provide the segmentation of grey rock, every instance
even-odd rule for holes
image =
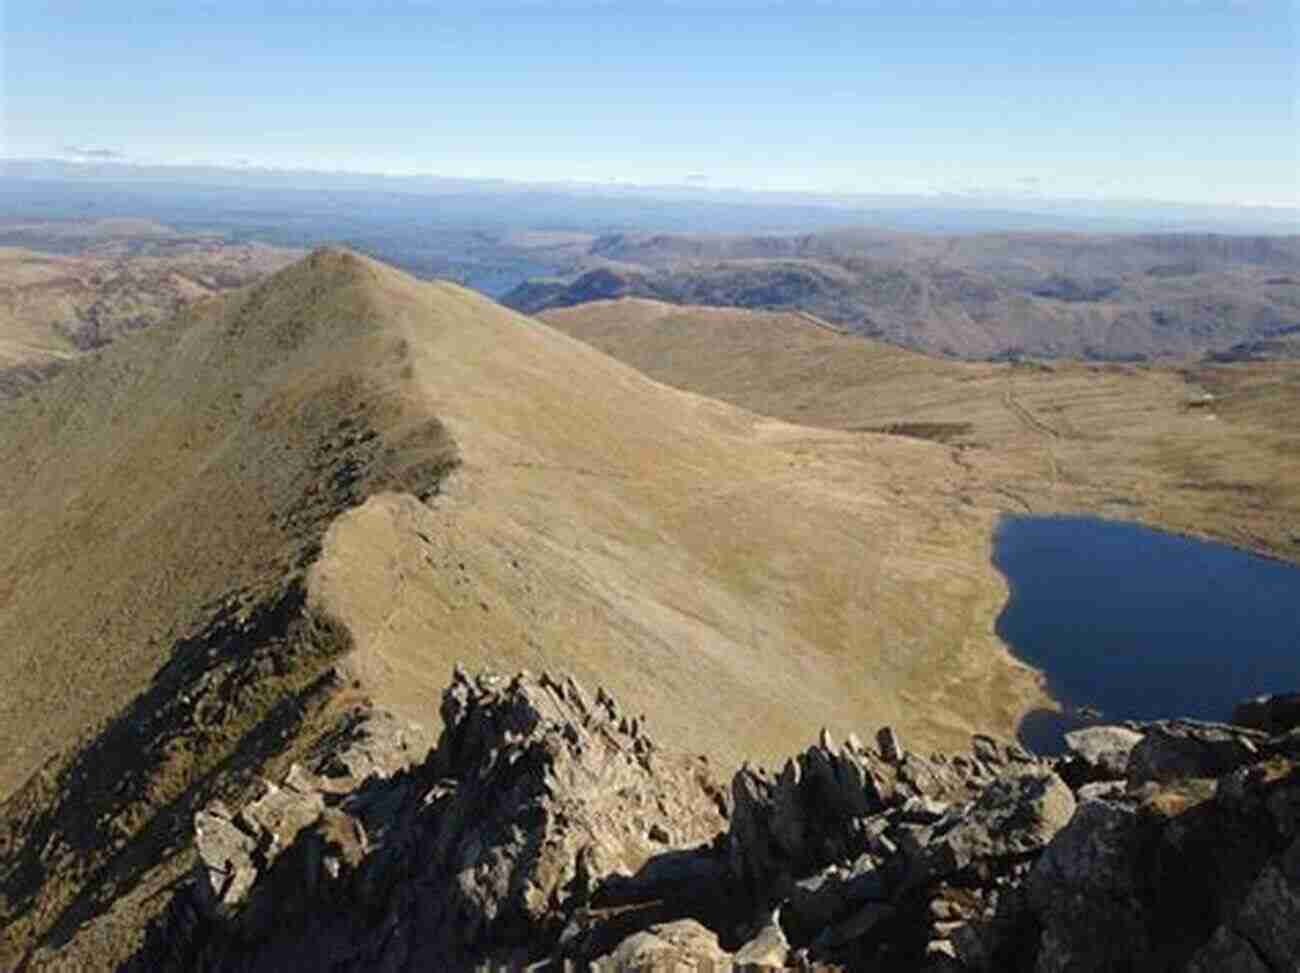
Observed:
[[[871,901],[883,901],[888,897],[889,884],[884,871],[873,858],[864,854],[850,866],[833,865],[814,876],[798,881],[791,891],[783,912],[783,920],[793,940],[800,943],[811,942],[822,929]]]
[[[855,857],[867,848],[868,836],[860,822],[885,807],[885,767],[867,753],[824,746],[830,737],[823,733],[824,741],[787,762],[778,776],[760,768],[742,767],[733,778],[729,842],[732,869],[737,882],[757,900],[768,894],[779,897],[798,879],[811,875],[832,862]]]
[[[828,951],[841,947],[870,933],[878,924],[891,918],[897,912],[894,906],[887,903],[869,902],[846,919],[824,929],[814,942],[812,947],[814,954],[823,954]]]
[[[1251,886],[1244,900],[1234,916],[1216,930],[1210,942],[1198,952],[1189,965],[1189,973],[1208,973],[1212,970],[1251,970],[1257,968],[1271,970],[1293,970],[1300,966],[1300,839],[1296,840],[1282,860],[1264,868]]]
[[[1252,760],[1258,753],[1262,735],[1249,731],[1224,725],[1186,721],[1166,721],[1144,726],[1142,738],[1130,752],[1126,776],[1131,787],[1151,781],[1160,783],[1183,778],[1212,778],[1227,773]]]
[[[527,675],[473,679],[461,672],[442,696],[443,731],[436,749],[414,767],[394,768],[399,754],[414,755],[407,725],[383,714],[370,721],[350,713],[316,763],[328,790],[302,793],[307,774],[293,774],[293,788],[273,786],[231,819],[220,807],[200,814],[196,821],[202,864],[198,885],[206,884],[208,927],[179,926],[168,944],[169,967],[143,957],[139,969],[223,969],[237,951],[241,969],[331,968],[341,971],[393,968],[465,968],[486,962],[512,964],[539,944],[558,939],[568,916],[577,915],[611,881],[653,875],[660,893],[671,893],[673,873],[693,884],[702,872],[675,861],[656,870],[650,862],[665,855],[663,833],[685,843],[709,842],[725,827],[723,795],[701,759],[664,755],[637,742],[647,739],[639,721],[622,722],[609,696],[587,708],[576,685],[549,683]],[[225,868],[226,857],[245,863]]]
[[[950,874],[981,860],[1017,858],[1034,854],[1042,850],[1069,821],[1076,808],[1075,796],[1055,773],[1045,770],[1036,770],[994,779],[966,812],[944,829],[937,829],[924,850],[930,877]]]
[[[1206,945],[1189,960],[1184,973],[1276,973],[1275,969],[1265,964],[1250,942],[1225,927],[1219,927]]]
[[[731,968],[731,956],[719,946],[717,935],[694,920],[686,919],[655,925],[625,938],[613,952],[595,960],[591,968],[598,973],[640,973],[651,970],[716,970],[720,973]]]
[[[790,952],[790,946],[781,926],[779,909],[772,912],[768,920],[750,940],[737,950],[734,956],[734,963],[740,968],[758,970],[784,968]]]
[[[977,760],[990,767],[999,767],[1004,763],[997,741],[985,734],[974,734],[972,738],[972,750]]]
[[[1043,929],[1036,970],[1041,973],[1076,973],[1087,970],[1141,970],[1151,953],[1147,916],[1140,898],[1137,852],[1140,846],[1137,809],[1130,805],[1093,800],[1083,802],[1065,828],[1058,832],[1035,865],[1027,883],[1028,901]]]
[[[1234,708],[1231,721],[1235,725],[1265,732],[1271,735],[1280,735],[1300,726],[1300,692],[1283,694],[1266,695],[1243,701]]]
[[[945,802],[922,796],[916,796],[908,799],[898,811],[899,818],[904,821],[923,824],[931,824],[941,819],[949,811],[951,806]]]
[[[1076,792],[1076,798],[1081,803],[1087,800],[1123,800],[1127,792],[1127,783],[1122,780],[1104,780],[1083,785]]]
[[[879,750],[884,760],[889,763],[896,764],[902,760],[904,751],[894,730],[887,725],[878,730],[876,739]]]
[[[258,846],[257,839],[233,823],[222,805],[217,805],[194,815],[195,846],[200,859],[195,878],[199,902],[204,911],[212,913],[231,908],[242,901],[256,879],[257,871],[253,858]]]
[[[1120,726],[1094,726],[1065,733],[1066,746],[1071,755],[1088,769],[1095,780],[1123,779],[1125,775],[1131,751],[1142,739],[1142,734]]]
[[[237,814],[215,802],[195,816],[196,871],[192,885],[176,895],[147,947],[122,973],[327,968],[342,973],[577,964],[608,970],[846,968],[1075,973],[1155,969],[1295,972],[1300,948],[1300,761],[1290,750],[1300,730],[1273,737],[1238,727],[1179,720],[1073,733],[1064,778],[1015,746],[977,737],[972,755],[922,757],[899,749],[894,764],[850,735],[841,747],[828,734],[775,772],[746,765],[733,777],[730,796],[711,780],[706,762],[657,749],[642,723],[602,690],[590,698],[569,678],[469,676],[460,671],[442,697],[444,728],[434,752],[402,767],[409,728],[392,718],[357,709]],[[1112,778],[1070,788],[1074,775]]]

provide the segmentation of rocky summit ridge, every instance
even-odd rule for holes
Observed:
[[[1293,699],[1252,701],[1237,714],[1246,726],[1179,721],[1089,727],[1069,734],[1067,752],[1051,758],[978,734],[967,752],[922,756],[886,726],[866,743],[853,734],[838,744],[829,733],[776,769],[745,765],[722,787],[708,761],[658,747],[644,722],[600,689],[591,696],[570,677],[469,675],[458,667],[441,700],[441,737],[424,756],[420,729],[364,704],[347,712],[307,757],[241,809],[212,803],[193,817],[199,860],[125,971],[514,969],[1031,971],[1038,973],[1141,970],[1282,972],[1300,969],[1300,736]]]

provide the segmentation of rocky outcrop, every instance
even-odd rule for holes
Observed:
[[[613,973],[635,970],[895,970],[1054,973],[1241,970],[1296,973],[1300,937],[1300,736],[1186,721],[1087,729],[1070,735],[1068,753],[1049,759],[981,735],[966,754],[914,754],[886,727],[866,746],[853,734],[839,745],[827,734],[776,772],[747,765],[722,789],[703,760],[661,752],[641,724],[600,690],[592,699],[572,680],[522,674],[511,679],[457,673],[442,700],[443,733],[426,758],[416,729],[372,711],[359,711],[312,756],[237,812],[213,803],[194,818],[200,865],[136,960],[134,968],[179,970],[563,968],[566,964]]]
[[[426,759],[399,769],[375,753],[394,755],[397,749],[375,746],[373,726],[346,735],[312,767],[295,767],[286,779],[237,814],[215,805],[195,816],[201,863],[193,882],[178,898],[133,967],[142,970],[308,969],[359,970],[454,969],[490,962],[514,966],[556,949],[567,926],[577,929],[602,879],[642,877],[634,896],[699,878],[699,873],[652,866],[668,849],[711,839],[724,826],[725,791],[713,783],[704,760],[660,753],[633,714],[625,714],[601,691],[591,700],[576,683],[523,674],[509,680],[487,675],[473,680],[458,672],[442,701],[443,734]]]
[[[1261,696],[1244,701],[1235,708],[1232,719],[1233,724],[1274,734],[1284,733],[1300,726],[1300,693],[1290,693]]]

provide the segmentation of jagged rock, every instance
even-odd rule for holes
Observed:
[[[1017,859],[1040,852],[1059,830],[1068,823],[1075,810],[1075,798],[1063,781],[1052,771],[1036,770],[994,780],[966,811],[936,825],[922,851],[921,858],[925,865],[924,878],[941,877],[964,869],[978,861],[992,859]]]
[[[196,848],[200,861],[196,876],[196,890],[200,907],[210,913],[229,909],[241,902],[257,878],[258,871],[253,858],[258,848],[258,839],[236,825],[223,805],[217,803],[196,814],[194,822]]]
[[[734,961],[739,968],[752,970],[778,970],[784,968],[790,952],[790,945],[781,926],[780,908],[774,910],[767,921],[749,941],[735,952]]]
[[[436,741],[426,728],[402,719],[384,710],[367,709],[354,715],[340,730],[346,737],[346,745],[340,746],[336,740],[328,739],[316,750],[324,752],[318,762],[317,773],[322,777],[340,780],[346,785],[374,777],[385,778],[423,759]]]
[[[1251,943],[1225,927],[1219,927],[1209,942],[1190,960],[1183,973],[1279,973],[1266,965]]]
[[[1279,735],[1300,726],[1300,692],[1294,693],[1259,696],[1242,702],[1235,707],[1230,721],[1238,726],[1265,732],[1272,735]]]
[[[824,953],[842,946],[869,934],[878,924],[892,917],[896,911],[894,906],[886,903],[868,902],[849,917],[824,929],[815,940],[812,947],[814,954]]]
[[[778,776],[745,765],[733,778],[733,808],[730,825],[731,862],[734,876],[756,901],[768,895],[778,897],[797,879],[808,876],[836,860],[851,859],[865,850],[865,836],[853,823],[885,807],[886,778],[882,763],[868,754],[832,747],[826,734],[823,741],[788,762]]]
[[[388,718],[337,735],[365,749],[358,759],[343,748],[323,755],[317,772],[359,767],[368,775],[348,792],[299,793],[310,773],[294,774],[294,789],[274,787],[235,818],[254,833],[256,875],[238,912],[208,917],[218,927],[192,935],[188,952],[171,942],[168,955],[183,957],[171,969],[223,969],[233,964],[251,970],[327,967],[341,971],[423,964],[429,968],[456,968],[488,961],[512,964],[555,941],[571,916],[596,898],[606,879],[633,877],[666,850],[651,834],[668,833],[681,842],[709,841],[724,827],[725,794],[710,778],[702,759],[659,755],[637,720],[622,721],[608,695],[589,706],[576,686],[525,675],[471,679],[461,672],[443,694],[443,730],[437,747],[420,765],[393,773],[387,756],[403,750],[406,726]],[[248,852],[236,824],[210,811],[198,821],[207,847],[204,874],[224,849]],[[272,857],[260,853],[288,845]]]
[[[471,678],[459,670],[443,697],[444,730],[434,751],[413,766],[398,768],[404,724],[357,710],[285,776],[236,813],[215,802],[194,817],[200,868],[126,973],[326,968],[339,972],[577,964],[600,970],[835,968],[921,970],[931,973],[1120,973],[1150,969],[1186,973],[1232,970],[1296,973],[1300,941],[1300,732],[1271,737],[1246,729],[1180,721],[1092,729],[1075,736],[1061,775],[1014,745],[979,736],[970,755],[922,757],[899,749],[893,764],[852,735],[838,748],[828,733],[776,773],[746,765],[732,779],[733,808],[700,761],[659,751],[641,724],[601,689],[590,700],[572,680],[532,676]]]
[[[909,798],[899,809],[898,813],[901,820],[914,823],[931,824],[941,819],[950,810],[951,805],[946,802],[921,796]]]
[[[1127,783],[1122,780],[1107,780],[1084,784],[1075,791],[1076,799],[1080,802],[1087,800],[1123,800],[1127,795]]]
[[[1165,721],[1144,726],[1141,740],[1131,750],[1126,771],[1127,780],[1131,786],[1151,781],[1163,782],[1181,778],[1207,778],[1218,777],[1252,760],[1257,754],[1261,734],[1225,725],[1187,721]]]
[[[877,743],[881,756],[887,763],[896,764],[902,761],[903,749],[894,730],[890,727],[886,726],[880,728],[877,734]]]
[[[265,781],[265,791],[262,797],[240,811],[236,820],[246,831],[262,839],[264,856],[274,858],[278,851],[291,844],[301,830],[315,820],[324,809],[323,796],[317,792],[304,793],[294,789],[283,788]]]
[[[628,937],[611,953],[596,960],[591,966],[595,973],[646,973],[646,971],[715,970],[720,973],[731,968],[731,955],[719,947],[717,935],[695,921],[687,919],[653,926]]]
[[[1139,840],[1136,807],[1106,801],[1092,800],[1080,804],[1070,822],[1057,833],[1035,865],[1027,884],[1029,904],[1043,927],[1036,973],[1081,973],[1089,970],[1143,970],[1151,949],[1148,937],[1148,925],[1134,872]]]
[[[782,914],[783,922],[793,941],[800,944],[811,943],[821,930],[858,909],[867,902],[885,900],[888,896],[888,881],[878,861],[869,855],[861,855],[851,866],[831,865],[816,875],[797,882],[791,891]]]
[[[1117,780],[1125,777],[1131,751],[1142,739],[1142,734],[1122,726],[1094,726],[1065,733],[1066,746],[1071,758],[1067,764],[1073,768],[1078,768],[1078,776],[1082,782]]]

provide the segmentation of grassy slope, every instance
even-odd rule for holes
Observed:
[[[80,362],[0,414],[0,645],[0,794],[11,795],[0,809],[0,966],[29,951],[103,969],[130,946],[160,884],[185,868],[189,813],[300,741],[331,690],[318,680],[342,651],[359,692],[431,723],[435,697],[455,662],[566,671],[640,701],[662,741],[724,762],[790,751],[826,725],[841,733],[892,722],[917,746],[953,744],[975,727],[1010,734],[1021,711],[1044,702],[1034,677],[1005,654],[990,629],[1006,590],[986,557],[993,507],[962,501],[961,467],[935,443],[787,425],[661,385],[581,343],[453,285],[423,283],[347,252],[323,251],[252,289],[206,303]],[[462,465],[429,497],[457,446]],[[83,749],[49,759],[81,738]]]
[[[454,660],[568,670],[637,699],[666,738],[725,760],[778,752],[828,723],[846,729],[887,720],[931,742],[954,738],[981,720],[1009,732],[1016,708],[1037,691],[997,650],[989,629],[1003,591],[983,547],[990,511],[958,505],[950,482],[958,469],[943,449],[894,437],[847,435],[777,423],[662,386],[588,347],[459,290],[388,274],[382,300],[409,339],[416,375],[461,448],[463,464],[431,511],[397,497],[380,497],[335,524],[317,580],[326,591],[360,562],[374,566],[361,595],[336,599],[360,644],[357,666],[391,701],[421,707],[444,681]],[[699,735],[700,712],[710,713],[712,729]]]
[[[387,329],[366,284],[371,271],[350,255],[324,251],[254,288],[197,307],[77,362],[0,413],[0,609],[0,791],[6,799],[0,818],[0,968],[40,941],[53,950],[66,946],[86,969],[108,964],[134,923],[128,903],[149,890],[144,874],[181,867],[192,808],[279,750],[316,704],[318,678],[351,640],[309,591],[303,576],[337,514],[385,488],[426,493],[455,454],[450,439],[404,373],[405,345]]]
[[[302,257],[298,252],[257,245],[225,244],[215,241],[193,241],[178,237],[154,248],[155,252],[127,255],[128,244],[114,240],[77,255],[59,255],[0,246],[0,386],[0,398],[18,394],[93,347],[107,343],[123,333],[157,323],[175,314],[181,307],[224,290],[249,283]],[[107,229],[144,233],[147,228],[116,220]]]
[[[764,414],[831,428],[936,427],[951,438],[954,457],[965,470],[960,486],[973,500],[1017,510],[1089,511],[1136,518],[1186,532],[1210,535],[1300,561],[1300,382],[1300,366],[1282,362],[1203,366],[1187,368],[1059,363],[1047,366],[949,362],[828,330],[801,316],[729,309],[682,308],[650,301],[622,300],[547,312],[542,319],[665,382],[723,399]],[[1208,390],[1218,398],[1208,406],[1188,407]]]

